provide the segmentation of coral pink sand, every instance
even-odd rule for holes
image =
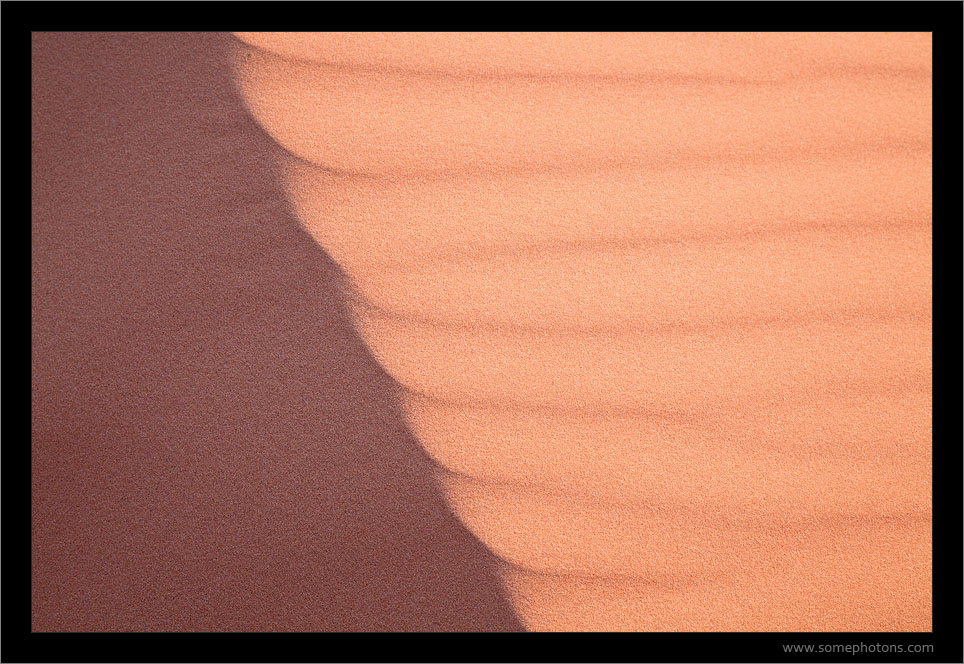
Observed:
[[[931,36],[913,33],[243,33],[227,35],[37,33],[33,39],[33,630],[41,631],[192,630],[360,630],[925,631],[931,627]]]
[[[406,422],[439,467],[438,479],[455,514],[501,561],[505,590],[526,626],[539,630],[926,630],[930,628],[930,139],[930,36],[926,34],[298,34],[244,33],[234,61],[238,86],[254,117],[289,154],[276,164],[297,217],[350,277],[354,323],[380,365],[401,384]]]

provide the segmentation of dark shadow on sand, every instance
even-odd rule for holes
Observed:
[[[34,631],[321,631],[522,630],[495,576],[495,559],[453,516],[433,483],[430,463],[399,417],[392,381],[375,364],[347,320],[336,266],[289,214],[273,172],[271,141],[245,113],[228,77],[228,35],[163,33],[131,34],[40,33],[33,36],[32,288],[33,626]]]

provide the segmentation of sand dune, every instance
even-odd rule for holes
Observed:
[[[848,149],[892,144],[914,148],[926,145],[930,136],[930,78],[926,72],[808,77],[751,84],[697,80],[676,81],[605,81],[564,77],[554,79],[454,77],[419,73],[383,73],[288,60],[255,49],[239,53],[237,75],[255,119],[283,146],[301,158],[337,171],[385,174],[420,172],[439,173],[543,167],[564,163],[590,168],[637,162],[649,164],[669,159],[688,161],[713,156],[736,158],[749,151],[768,156],[790,153],[801,161],[843,146]]]
[[[394,383],[378,368],[346,317],[339,269],[289,213],[271,161],[280,150],[246,112],[231,79],[228,56],[237,39],[225,33],[134,32],[34,32],[31,38],[32,298],[31,462],[32,472],[31,629],[36,632],[161,632],[522,631],[496,573],[497,559],[456,518],[432,479],[432,464],[401,420]],[[4,660],[46,659],[37,635],[21,659],[12,654],[16,639],[4,642]],[[147,657],[172,662],[182,654],[160,648]]]
[[[751,81],[838,71],[930,72],[930,33],[877,33],[873,35],[854,33],[575,33],[235,33],[246,43],[295,59],[360,68],[416,71],[489,76],[633,77],[674,76]]]
[[[367,269],[476,258],[517,251],[604,246],[619,248],[694,241],[734,241],[828,228],[883,228],[894,225],[928,227],[931,201],[929,146],[907,147],[896,145],[858,150],[838,149],[814,159],[780,155],[770,158],[750,152],[737,159],[720,158],[601,169],[569,168],[462,174],[457,177],[413,175],[391,179],[340,175],[294,158],[284,159],[280,165],[292,205],[305,227],[334,258],[354,274],[364,276]]]
[[[812,398],[817,393],[837,395],[884,386],[896,389],[930,382],[930,325],[911,316],[898,318],[872,316],[850,320],[807,318],[686,329],[659,334],[633,331],[561,334],[511,333],[401,321],[357,307],[356,326],[381,364],[401,385],[429,396],[471,404],[522,404],[578,411],[691,413],[722,407],[745,408],[747,402],[777,404]]]
[[[908,508],[925,509],[929,503],[929,394],[922,389],[815,399],[772,407],[725,409],[692,416],[575,414],[565,409],[555,412],[523,407],[511,409],[469,407],[439,402],[412,394],[405,400],[408,425],[437,463],[453,473],[498,484],[580,494],[608,504],[624,501],[683,504],[699,501],[749,510],[812,516],[821,512],[837,512],[869,517],[877,513],[903,514]],[[804,502],[799,497],[819,486]]]
[[[535,630],[930,630],[930,397],[931,389],[930,36],[925,34],[451,34],[241,33],[234,60],[236,83],[253,117],[289,153],[276,164],[298,220],[350,277],[353,323],[379,363],[401,386],[408,425],[437,465],[438,479],[457,517],[504,562],[503,582],[523,622]]]

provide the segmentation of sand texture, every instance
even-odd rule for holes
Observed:
[[[32,630],[38,631],[927,631],[931,617],[931,35],[912,33],[34,33],[32,68]]]
[[[277,147],[247,114],[232,82],[228,59],[237,40],[229,34],[79,33],[33,34],[32,405],[32,629],[36,631],[514,631],[523,629],[496,575],[498,560],[455,518],[431,478],[433,465],[406,428],[395,394],[397,388],[373,360],[350,323],[341,292],[342,273],[290,214],[272,164]]]
[[[456,516],[499,558],[505,590],[526,627],[536,630],[930,630],[930,435],[931,357],[930,36],[926,34],[242,34],[233,62],[237,85],[253,117],[286,151],[276,164],[295,216],[348,276],[352,322],[380,365],[401,385],[405,422],[437,465],[437,478]]]

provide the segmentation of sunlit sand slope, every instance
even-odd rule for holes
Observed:
[[[654,630],[849,631],[928,630],[931,626],[931,109],[930,34],[449,34],[241,33],[234,65],[238,86],[252,115],[286,151],[277,166],[296,216],[350,277],[349,300],[356,327],[383,368],[403,387],[402,407],[410,427],[438,467],[439,484],[457,515],[502,561],[506,593],[530,630]]]

